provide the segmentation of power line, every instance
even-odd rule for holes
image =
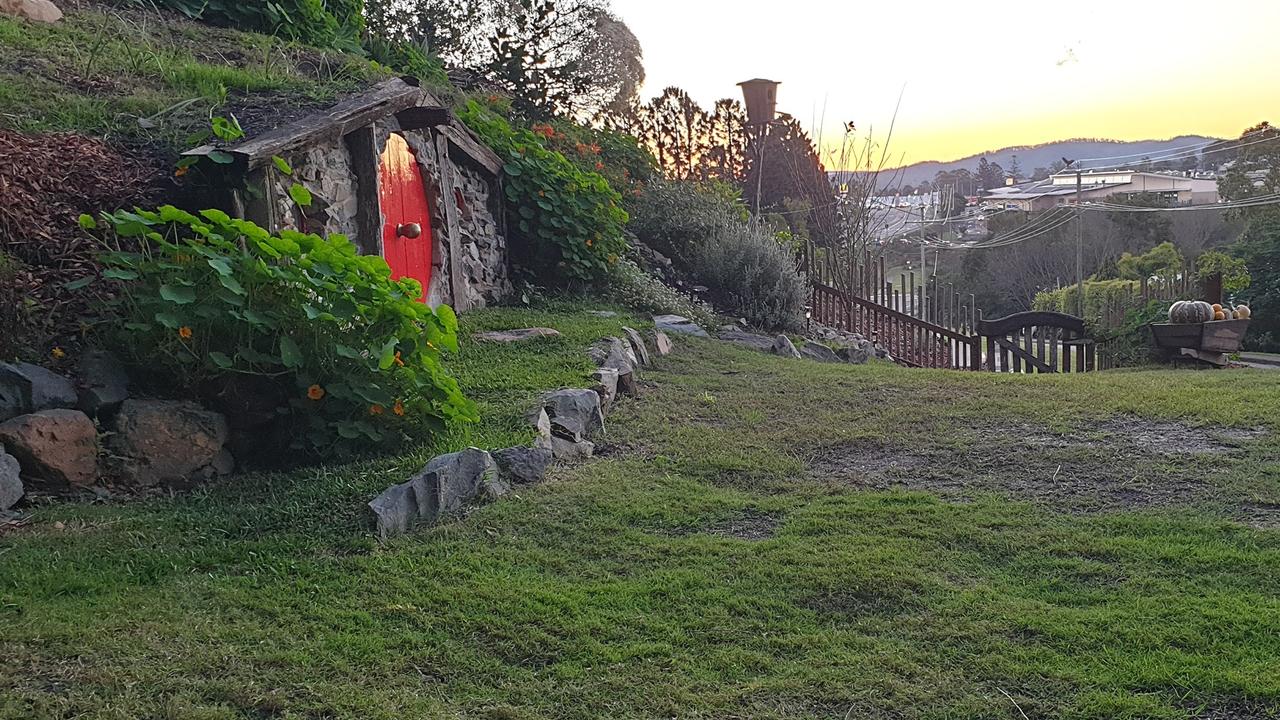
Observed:
[[[1188,145],[1175,148],[1168,148],[1158,152],[1179,152],[1192,149],[1197,150],[1210,147],[1216,144],[1234,142],[1234,140],[1213,140],[1197,145]],[[1090,162],[1148,156],[1151,153],[1132,153],[1130,154],[1077,159],[1078,163]],[[1256,134],[1270,132],[1276,132],[1276,128],[1268,126],[1241,135],[1237,140],[1242,140]]]

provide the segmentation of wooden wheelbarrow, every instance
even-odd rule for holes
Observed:
[[[1250,321],[1246,319],[1179,324],[1173,323],[1153,323],[1149,325],[1157,347],[1171,360],[1190,359],[1207,363],[1224,368],[1229,362],[1228,355],[1239,351]]]

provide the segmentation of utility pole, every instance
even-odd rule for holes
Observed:
[[[1082,187],[1082,172],[1077,166],[1076,175],[1076,204],[1077,238],[1076,268],[1077,272],[1077,317],[1084,318],[1084,289],[1082,269],[1083,241]]]

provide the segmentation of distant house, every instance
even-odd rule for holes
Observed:
[[[1219,202],[1216,179],[1126,170],[1103,171],[1088,171],[1080,174],[1080,197],[1085,203],[1128,198],[1137,195],[1155,195],[1165,199],[1174,205],[1201,205]],[[1012,209],[1033,212],[1051,209],[1058,206],[1075,204],[1077,192],[1077,174],[1071,171],[1062,171],[1045,180],[1009,185],[991,190],[982,199],[983,206],[992,209]]]
[[[249,219],[275,233],[283,229],[348,236],[363,253],[380,255],[386,259],[394,276],[416,278],[424,288],[422,300],[433,306],[448,302],[457,312],[498,302],[511,291],[501,186],[502,161],[445,108],[410,77],[387,80],[330,108],[227,147],[203,146],[185,154],[199,156],[218,152],[233,158],[222,170],[220,204],[231,214]],[[308,190],[312,201],[304,208],[290,194],[295,182]]]

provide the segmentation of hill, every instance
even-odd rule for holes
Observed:
[[[981,157],[985,157],[1007,169],[1015,154],[1024,174],[1029,175],[1038,167],[1047,167],[1053,162],[1066,158],[1070,159],[1134,155],[1135,159],[1176,148],[1206,143],[1217,139],[1198,135],[1184,135],[1165,140],[1120,141],[1100,139],[1074,139],[1029,146],[1014,146],[976,154],[950,162],[926,161],[904,167],[901,171],[901,183],[914,185],[934,178],[938,172],[958,170],[964,168],[975,170]]]

